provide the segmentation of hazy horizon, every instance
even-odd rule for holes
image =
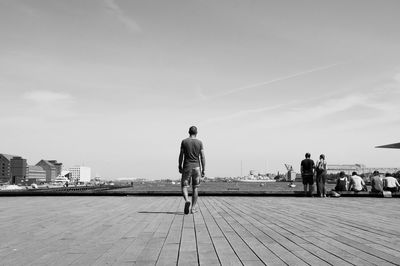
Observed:
[[[207,163],[206,176],[240,176],[242,162],[244,175],[252,169],[264,172],[286,172],[284,163],[291,164],[297,172],[305,153],[309,151],[315,161],[322,152],[330,164],[345,164],[362,163],[369,167],[400,167],[400,150],[373,148],[378,145],[399,142],[400,118],[400,31],[399,1],[228,1],[130,1],[126,0],[40,1],[0,0],[0,92],[0,127],[2,140],[0,153],[20,155],[28,159],[29,164],[35,164],[42,159],[56,159],[67,167],[83,164],[92,168],[92,174],[108,178],[135,177],[153,179],[178,178],[178,159],[180,143],[191,125],[199,126],[198,138],[203,141]]]

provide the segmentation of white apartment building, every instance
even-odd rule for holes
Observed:
[[[72,182],[90,182],[91,178],[91,169],[90,167],[80,166],[75,166],[68,169],[71,175],[70,178]]]

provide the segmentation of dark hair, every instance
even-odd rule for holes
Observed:
[[[305,156],[306,158],[310,158],[311,157],[310,153],[306,153]]]
[[[375,170],[373,173],[373,175],[379,175],[379,171]]]
[[[320,159],[323,158],[321,159],[325,160],[325,156],[326,155],[322,154],[320,155]]]
[[[189,134],[192,135],[197,135],[197,133],[198,131],[196,126],[191,126],[189,129]]]
[[[357,172],[352,172],[352,176],[357,175]]]
[[[338,174],[342,177],[345,176],[345,172],[343,171],[342,171]]]
[[[385,176],[387,177],[392,175],[390,173],[386,173]]]

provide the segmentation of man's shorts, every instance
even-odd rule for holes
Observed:
[[[314,184],[314,180],[313,175],[303,175],[302,177],[302,181],[303,185],[308,185],[306,184],[312,185]]]
[[[200,167],[195,167],[193,168],[184,168],[182,173],[181,184],[182,187],[189,187],[191,183],[193,187],[198,187],[200,184],[200,179],[201,175],[200,171]]]

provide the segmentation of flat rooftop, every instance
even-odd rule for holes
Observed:
[[[183,198],[177,197],[76,197],[0,197],[0,265],[199,265],[400,265],[400,201],[396,198],[313,198],[273,197],[201,197],[199,201],[200,212],[183,216]]]

